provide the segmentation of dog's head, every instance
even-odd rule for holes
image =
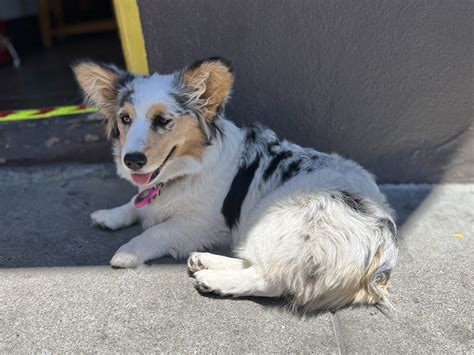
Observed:
[[[219,58],[211,58],[199,62],[178,72],[168,75],[155,74],[148,76],[135,75],[112,66],[88,61],[84,61],[73,66],[74,73],[88,100],[97,107],[106,119],[108,136],[114,141],[116,161],[121,174],[137,185],[145,186],[165,181],[180,176],[196,173],[200,170],[203,155],[206,148],[212,143],[219,131],[216,121],[219,117],[229,96],[234,81],[231,66],[226,60]]]

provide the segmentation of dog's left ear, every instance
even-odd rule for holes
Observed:
[[[215,57],[196,62],[196,63],[180,72],[179,79],[180,83],[184,90],[184,94],[186,97],[186,102],[199,110],[208,121],[212,120],[222,110],[230,95],[234,79],[233,72],[230,62],[222,58]]]

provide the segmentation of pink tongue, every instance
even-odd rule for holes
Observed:
[[[146,185],[149,181],[152,174],[152,172],[144,174],[131,174],[131,177],[134,182],[141,185]]]

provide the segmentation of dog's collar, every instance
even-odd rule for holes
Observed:
[[[158,184],[154,184],[151,188],[146,189],[141,192],[135,197],[134,204],[136,208],[142,208],[146,206],[152,202],[160,192],[164,184],[163,182]],[[176,144],[170,151],[163,162],[160,166],[156,171],[158,172],[155,177],[160,173],[161,169],[173,154],[177,147]],[[153,180],[153,175],[152,178]]]
[[[164,184],[163,183],[159,183],[159,184],[146,189],[141,192],[135,197],[134,204],[136,208],[142,208],[148,205],[159,195],[162,188]]]

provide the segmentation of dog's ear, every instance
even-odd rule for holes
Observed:
[[[72,66],[76,78],[84,93],[87,100],[93,105],[95,105],[107,120],[107,132],[110,137],[117,137],[117,129],[115,119],[117,107],[117,98],[118,92],[122,85],[133,75],[112,65],[106,65],[90,61],[82,61]]]
[[[76,79],[83,90],[87,99],[100,108],[101,106],[110,104],[110,102],[115,100],[117,95],[117,86],[119,79],[124,72],[111,65],[106,65],[90,61],[83,61],[72,66]]]
[[[186,102],[201,111],[206,120],[212,120],[222,110],[230,95],[233,83],[233,71],[230,62],[222,58],[215,57],[199,61],[181,71],[179,77],[180,83],[184,90]]]

